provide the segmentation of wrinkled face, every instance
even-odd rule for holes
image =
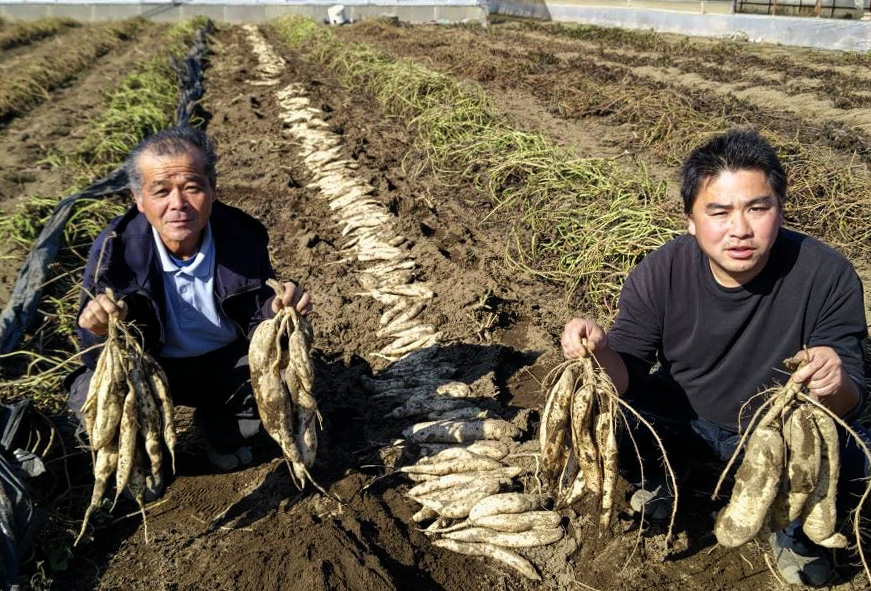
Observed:
[[[139,158],[137,164],[143,180],[141,193],[134,196],[139,212],[144,213],[150,224],[157,230],[169,252],[178,258],[187,259],[196,253],[215,198],[215,192],[206,175],[203,157],[195,148],[188,153],[177,155],[158,156],[146,151]]]
[[[725,287],[735,287],[746,284],[764,268],[782,223],[782,214],[775,195],[763,172],[759,170],[741,170],[734,172],[726,171],[711,179],[701,187],[692,208],[691,213],[687,216],[689,233],[695,236],[701,249],[708,257],[713,275],[717,282]]]

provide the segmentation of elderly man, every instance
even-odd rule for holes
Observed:
[[[562,337],[563,354],[570,358],[592,354],[611,377],[618,391],[636,404],[666,436],[667,450],[677,460],[689,450],[706,449],[720,462],[730,457],[738,442],[737,427],[744,403],[744,425],[760,399],[750,400],[763,388],[785,380],[784,358],[798,356],[808,362],[794,374],[814,398],[848,421],[858,417],[864,401],[863,340],[867,335],[861,283],[851,264],[840,254],[816,240],[781,227],[787,178],[772,147],[756,133],[734,131],[712,139],[691,154],[683,166],[682,197],[689,232],[647,256],[629,275],[621,293],[619,314],[608,333],[589,319],[577,318],[567,322]],[[822,585],[833,575],[825,553],[804,536],[799,523],[795,523],[772,536],[772,546],[780,572],[790,583]],[[658,466],[645,466],[645,475],[654,475],[632,497],[632,506],[658,518],[666,516],[673,500]],[[868,472],[862,455],[841,431],[842,491]],[[646,456],[659,457],[652,449]],[[657,361],[658,371],[649,372]]]
[[[257,221],[240,210],[217,202],[214,143],[204,133],[188,128],[173,128],[151,136],[131,152],[125,165],[136,205],[114,221],[95,239],[84,274],[79,317],[79,337],[83,350],[101,342],[112,316],[132,322],[143,335],[146,350],[155,356],[167,374],[174,403],[196,407],[195,415],[208,443],[208,459],[221,470],[231,470],[252,460],[251,450],[244,443],[261,428],[249,380],[247,357],[248,340],[258,324],[289,304],[304,314],[310,312],[310,296],[290,282],[280,298],[264,282],[275,275],[269,259],[266,229]],[[85,366],[70,378],[70,407],[79,415],[99,352],[95,350],[85,356]],[[163,482],[151,483],[152,496],[161,492]],[[110,287],[116,295],[114,303],[105,293]]]

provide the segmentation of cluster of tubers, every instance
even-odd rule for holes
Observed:
[[[492,389],[484,393],[474,390],[468,384],[444,378],[446,372],[453,373],[454,368],[449,364],[426,363],[426,356],[418,355],[405,359],[409,363],[396,364],[381,374],[378,379],[368,380],[367,385],[374,393],[372,400],[388,400],[396,406],[384,417],[394,419],[409,419],[416,421],[403,430],[403,436],[410,442],[444,444],[517,438],[521,433],[521,429],[513,423],[500,418],[496,412],[483,406],[493,407],[496,390]]]
[[[675,497],[666,540],[670,540],[677,506],[677,489],[676,480],[663,444],[652,425],[620,397],[606,371],[598,365],[592,357],[588,356],[564,362],[554,369],[543,383],[545,402],[539,435],[542,465],[545,478],[556,499],[557,508],[571,506],[587,492],[600,500],[599,528],[601,533],[609,528],[613,512],[614,494],[619,472],[618,419],[628,426],[626,412],[634,416],[638,423],[649,431],[662,453],[662,460]]]
[[[600,526],[605,529],[609,525],[612,511],[614,490],[618,474],[618,452],[616,426],[618,396],[607,374],[588,357],[563,363],[551,375],[552,381],[541,417],[540,442],[543,469],[546,481],[554,492],[558,507],[570,506],[586,492],[601,498]],[[547,387],[549,379],[543,385]]]
[[[428,535],[439,536],[434,545],[464,554],[488,556],[507,565],[529,578],[539,580],[540,576],[531,562],[512,550],[554,543],[563,537],[559,513],[543,510],[544,499],[537,495],[509,492],[517,487],[515,480],[525,469],[508,464],[509,441],[523,435],[520,427],[501,418],[494,410],[496,389],[451,380],[457,369],[452,363],[438,360],[433,349],[426,349],[396,362],[377,378],[365,380],[365,384],[373,393],[372,400],[392,402],[394,407],[384,418],[424,421],[411,424],[403,432],[406,441],[422,451],[422,456],[414,463],[397,469],[415,484],[406,495],[423,507],[412,516],[416,523],[432,523],[424,530]]]
[[[107,338],[97,362],[82,411],[83,420],[92,451],[95,481],[91,501],[86,511],[76,545],[83,538],[91,514],[100,504],[111,476],[115,473],[115,502],[126,487],[139,505],[145,521],[144,500],[147,477],[153,482],[162,482],[163,444],[168,448],[175,469],[174,449],[176,441],[173,417],[173,406],[169,395],[167,379],[159,364],[145,352],[121,321],[110,317]]]
[[[314,464],[317,450],[317,428],[321,419],[313,392],[314,375],[310,351],[313,339],[310,322],[290,305],[280,309],[274,317],[261,323],[256,329],[249,345],[249,362],[252,386],[261,420],[265,429],[281,448],[288,464],[293,482],[301,490],[311,478],[307,470]],[[281,283],[268,279],[268,284],[280,295],[284,289]]]
[[[785,385],[774,392],[756,413],[720,480],[720,485],[745,442],[744,458],[737,472],[729,503],[717,516],[714,532],[719,543],[728,547],[738,546],[754,538],[766,524],[776,532],[795,520],[800,520],[805,533],[811,541],[826,548],[843,548],[848,544],[845,536],[836,532],[836,496],[839,471],[839,444],[835,421],[831,412],[802,394],[802,386],[791,379]]]
[[[496,390],[492,388],[484,394],[463,382],[454,381],[449,378],[457,371],[454,365],[434,359],[435,349],[428,349],[415,353],[396,363],[380,374],[378,378],[363,380],[366,387],[373,392],[372,401],[387,400],[395,405],[385,418],[423,420],[412,424],[402,431],[407,441],[420,444],[428,443],[439,444],[467,443],[482,440],[496,440],[517,438],[522,432],[519,426],[501,418],[492,410],[483,406],[493,407]]]
[[[433,521],[423,532],[437,537],[433,545],[464,554],[487,556],[505,564],[531,579],[540,580],[540,576],[532,563],[512,550],[552,544],[562,539],[561,515],[544,509],[545,500],[541,496],[509,491],[515,487],[515,479],[524,469],[504,463],[508,454],[508,446],[503,442],[483,440],[463,446],[450,446],[443,449],[422,447],[426,455],[413,464],[401,467],[400,471],[416,483],[406,494],[422,506],[412,519],[419,523]],[[451,520],[463,520],[455,524]]]
[[[242,29],[246,31],[248,40],[252,47],[253,53],[257,56],[258,62],[255,70],[260,80],[249,80],[247,83],[255,86],[273,86],[279,84],[279,78],[285,69],[286,65],[285,60],[278,55],[276,53],[261,34],[257,26],[253,24],[242,25]]]

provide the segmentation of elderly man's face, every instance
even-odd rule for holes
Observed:
[[[178,258],[185,259],[194,255],[197,251],[215,199],[215,192],[206,175],[203,157],[195,148],[187,153],[179,155],[158,156],[146,151],[138,159],[138,167],[143,179],[141,194],[133,193],[139,211],[144,213],[150,224],[157,230],[169,252]]]

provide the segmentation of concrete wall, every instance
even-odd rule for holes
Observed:
[[[116,0],[92,0],[86,3],[66,0],[59,2],[28,2],[0,0],[0,16],[13,19],[32,20],[53,16],[64,16],[87,22],[122,19],[142,15],[154,20],[173,22],[199,15],[207,16],[218,22],[238,23],[251,22],[263,22],[285,14],[302,14],[318,20],[327,20],[327,8],[336,4],[345,5],[345,17],[354,20],[388,16],[412,23],[435,22],[451,23],[466,22],[487,23],[487,9],[477,0],[403,0],[399,1],[381,0],[375,2],[359,1],[344,2],[325,0],[293,0],[281,4],[251,1],[228,4],[205,0],[196,0],[184,3],[127,2]]]
[[[751,41],[817,48],[862,52],[871,52],[871,23],[820,18],[778,17],[747,14],[730,14],[731,2],[716,1],[676,2],[653,2],[649,0],[563,0],[556,2],[541,0],[489,0],[491,13],[606,26],[713,37],[745,37]]]

